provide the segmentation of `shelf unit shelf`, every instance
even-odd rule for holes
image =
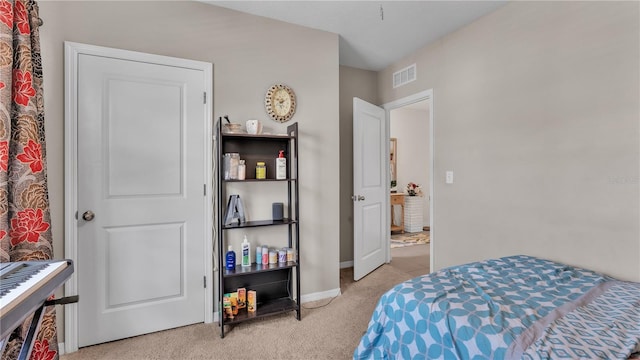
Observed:
[[[285,298],[276,299],[265,303],[257,303],[257,312],[249,312],[244,308],[239,310],[237,315],[235,315],[233,319],[228,319],[224,322],[230,325],[246,321],[278,314],[290,311],[296,311],[300,308],[296,301],[295,301],[287,297]]]
[[[224,277],[240,276],[248,274],[261,272],[274,271],[291,268],[297,266],[297,264],[294,260],[290,262],[271,264],[265,264],[267,265],[252,263],[250,266],[244,267],[237,265],[235,269],[233,270],[224,269]]]
[[[239,229],[270,227],[283,227],[283,238],[287,239],[288,247],[299,253],[299,183],[297,171],[298,167],[298,124],[294,123],[287,127],[287,135],[262,134],[256,135],[241,133],[223,133],[223,122],[219,120],[216,127],[217,158],[219,164],[223,164],[224,153],[238,153],[245,162],[247,171],[245,180],[224,179],[222,165],[217,167],[218,193],[217,210],[217,233],[218,262],[221,268],[218,280],[218,310],[220,325],[220,335],[223,339],[227,326],[250,320],[287,312],[295,311],[297,320],[301,320],[300,291],[300,256],[289,262],[263,265],[254,263],[243,268],[239,263],[232,271],[225,268],[224,250],[228,246],[227,232]],[[227,202],[227,186],[234,185],[229,190],[245,189],[240,184],[251,184],[252,196],[256,196],[256,187],[266,183],[275,184],[269,186],[268,191],[273,191],[273,186],[284,186],[287,190],[284,219],[280,220],[257,220],[227,224],[223,223]],[[231,316],[225,313],[223,306],[223,295],[235,291],[239,288],[256,291],[257,303],[257,312],[248,312],[246,308],[240,309],[237,315]],[[287,161],[286,179],[275,179],[275,161],[265,161],[265,159],[274,158],[280,150],[285,150]],[[267,179],[256,179],[251,170],[261,161],[266,163]]]
[[[230,183],[240,183],[259,182],[272,182],[270,181],[277,182],[293,182],[297,180],[295,179],[247,179],[243,180],[223,180],[223,182]]]
[[[256,227],[266,226],[285,225],[296,224],[297,221],[290,219],[285,219],[281,220],[271,220],[249,221],[241,223],[235,223],[223,226],[224,230],[236,229]]]

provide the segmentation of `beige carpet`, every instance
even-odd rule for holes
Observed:
[[[428,244],[430,240],[430,235],[428,231],[423,232],[415,233],[391,234],[391,248],[396,248],[410,246],[420,244]]]
[[[380,296],[394,285],[413,277],[408,273],[400,270],[393,264],[406,264],[395,256],[391,264],[385,264],[358,282],[353,282],[353,268],[340,270],[342,295],[335,298],[303,304],[302,321],[297,321],[292,313],[241,323],[227,330],[225,338],[221,340],[217,323],[211,324],[198,324],[93,346],[82,348],[79,351],[61,356],[61,360],[128,359],[282,359],[350,359],[362,335],[366,329],[372,312]],[[428,256],[426,265],[428,269]]]

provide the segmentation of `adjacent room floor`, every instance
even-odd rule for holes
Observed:
[[[429,273],[430,265],[430,243],[425,244],[417,244],[403,247],[391,248],[391,255],[392,259],[390,265],[399,270],[407,273],[414,277]],[[423,233],[430,233],[427,231]]]

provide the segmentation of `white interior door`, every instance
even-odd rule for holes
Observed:
[[[387,186],[389,182],[388,169],[388,137],[386,131],[386,114],[384,109],[354,97],[353,106],[353,161],[354,183],[353,187],[354,201],[354,280],[360,279],[384,263],[387,257],[388,245],[389,223],[387,215],[389,211],[389,191]]]
[[[76,262],[78,281],[78,344],[84,346],[204,321],[205,317],[205,289],[206,219],[204,186],[206,182],[205,157],[205,106],[203,102],[206,78],[201,70],[121,57],[80,54],[78,60],[77,89],[77,211],[78,257]]]

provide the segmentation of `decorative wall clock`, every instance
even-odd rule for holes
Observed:
[[[270,87],[267,92],[265,98],[265,108],[270,117],[275,121],[283,123],[291,119],[295,112],[296,108],[296,99],[295,94],[292,89],[285,85],[281,84],[277,84]]]

